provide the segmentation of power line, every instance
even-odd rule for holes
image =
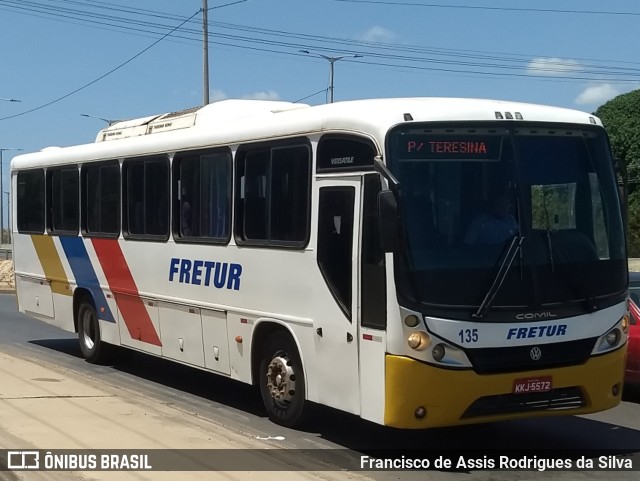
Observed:
[[[200,13],[200,9],[193,14],[193,15],[176,27],[175,27],[163,36],[130,58],[104,74],[82,86],[56,99],[39,106],[17,114],[0,118],[0,121],[19,117],[42,109],[54,104],[71,96],[78,92],[83,90],[103,79],[131,62],[159,43],[172,33],[180,28],[188,21]]]
[[[253,35],[242,35],[223,33],[212,33],[209,38],[222,39],[212,43],[233,48],[252,50],[284,55],[291,55],[301,49],[323,50],[337,54],[356,55],[364,55],[396,62],[392,65],[377,63],[386,66],[413,69],[415,63],[426,62],[444,65],[458,65],[460,69],[440,69],[441,72],[462,73],[478,73],[467,68],[497,69],[504,72],[508,70],[524,70],[528,72],[517,76],[551,81],[566,80],[580,80],[609,81],[617,83],[636,82],[640,76],[640,69],[635,68],[607,65],[593,65],[603,61],[591,59],[575,59],[582,61],[586,60],[593,63],[576,65],[575,61],[555,61],[535,65],[534,71],[528,70],[533,59],[515,54],[450,49],[366,42],[267,29],[258,27],[210,22],[211,26],[219,29],[247,31],[267,38],[260,38]],[[121,28],[129,33],[132,31],[157,35],[157,29],[166,29],[167,25],[110,16],[102,16],[109,22],[96,22],[96,17],[93,13],[90,21],[92,25],[99,23],[110,27]],[[119,8],[126,12],[160,18],[185,18],[144,9]],[[186,28],[181,30],[182,35],[172,35],[172,39],[181,39],[199,43],[200,30]],[[40,5],[35,2],[1,0],[0,3],[12,3],[15,9],[17,5]],[[97,8],[107,8],[105,2],[93,1]],[[299,40],[313,43],[303,43],[279,40],[283,38]],[[56,0],[68,4],[78,4],[78,0]],[[75,10],[76,19],[81,17],[86,12]],[[327,42],[334,44],[335,48],[327,49]],[[481,75],[494,75],[494,72],[485,72]],[[542,78],[546,75],[555,75],[555,78]],[[271,48],[260,48],[255,45],[265,45]],[[620,64],[635,65],[627,62],[615,62]],[[400,55],[394,52],[408,53],[412,55]],[[117,25],[117,22],[125,22],[126,26]],[[409,65],[396,63],[408,61]],[[323,42],[321,46],[313,42]],[[286,48],[286,52],[276,48]],[[134,25],[142,28],[133,28]]]
[[[620,65],[637,65],[629,62],[589,59],[561,60],[538,56],[543,59],[532,70],[532,57],[519,54],[369,42],[219,22],[207,22],[221,32],[208,34],[212,43],[221,46],[258,52],[301,57],[299,49],[318,50],[337,55],[362,55],[367,59],[353,62],[365,65],[433,73],[492,77],[533,78],[537,80],[558,82],[579,80],[584,81],[604,81],[612,83],[627,83],[640,81],[640,68],[624,67]],[[90,86],[121,68],[164,39],[200,42],[200,29],[185,27],[200,11],[187,18],[152,10],[118,6],[98,0],[83,2],[76,0],[50,0],[51,2],[71,6],[82,6],[82,9],[56,6],[35,1],[0,0],[0,8],[32,16],[43,16],[66,22],[86,24],[99,28],[116,29],[130,34],[161,37],[139,53],[110,71],[85,85],[53,101],[25,112],[0,119],[4,120],[36,111],[66,98]],[[222,5],[209,8],[210,10],[246,2],[248,0],[238,0]],[[180,21],[179,26],[165,33],[170,21]],[[384,3],[371,0],[349,0],[355,3]],[[418,5],[450,7],[444,4],[422,4]],[[404,5],[410,2],[385,2],[396,5]],[[113,15],[115,11],[132,17]],[[317,95],[321,91],[297,101]],[[588,60],[589,64],[577,63]],[[452,7],[467,8],[460,5]]]
[[[564,9],[537,8],[527,7],[500,7],[476,5],[455,5],[435,3],[407,2],[403,1],[395,2],[380,0],[328,0],[343,3],[368,4],[375,4],[391,6],[454,9],[468,9],[498,11],[505,11],[529,13],[531,12],[544,13],[576,14],[593,15],[637,16],[640,16],[639,12],[626,12],[604,11],[586,10]]]
[[[328,89],[327,88],[323,88],[325,89],[320,90],[309,95],[294,101],[293,103],[298,103],[304,100],[306,100],[322,93],[326,93]]]

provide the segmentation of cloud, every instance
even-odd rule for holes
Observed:
[[[393,41],[396,37],[395,33],[383,27],[379,26],[373,26],[366,31],[358,37],[358,40],[367,42],[382,43],[388,43]]]
[[[257,92],[247,94],[242,96],[243,99],[266,100],[280,100],[279,94],[272,90],[267,91]]]
[[[261,91],[242,95],[240,98],[244,99],[255,100],[280,100],[280,97],[278,93],[272,90],[267,91]],[[210,91],[210,102],[214,102],[229,99],[230,97],[223,91],[219,89],[215,89]]]
[[[575,101],[577,105],[601,104],[613,98],[622,93],[619,88],[607,83],[597,85],[592,85],[586,88],[579,94]]]
[[[528,74],[543,76],[560,76],[579,71],[584,67],[578,62],[571,59],[565,59],[554,57],[541,57],[533,59],[528,65],[527,70]]]
[[[215,89],[210,91],[209,95],[210,99],[210,102],[213,102],[227,99],[228,97],[226,93],[219,89]]]

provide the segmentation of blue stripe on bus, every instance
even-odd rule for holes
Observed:
[[[59,238],[68,261],[74,275],[77,286],[88,289],[93,295],[96,310],[99,318],[111,322],[116,322],[108,304],[105,295],[100,286],[100,284],[90,259],[82,238],[78,237],[69,237],[61,236]]]

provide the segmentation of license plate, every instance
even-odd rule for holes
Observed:
[[[513,393],[518,394],[532,393],[541,392],[546,392],[552,389],[552,376],[546,376],[544,377],[528,378],[516,379],[513,384]]]

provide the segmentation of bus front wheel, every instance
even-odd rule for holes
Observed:
[[[262,398],[270,419],[276,423],[288,427],[293,427],[301,423],[305,412],[305,380],[301,360],[294,342],[286,333],[280,331],[272,334],[267,339],[261,360],[259,373],[260,379],[260,389]]]
[[[100,330],[97,313],[95,308],[89,299],[83,300],[78,309],[78,334],[81,352],[86,361],[93,363],[101,363],[106,361],[108,357],[108,347],[101,341]]]

